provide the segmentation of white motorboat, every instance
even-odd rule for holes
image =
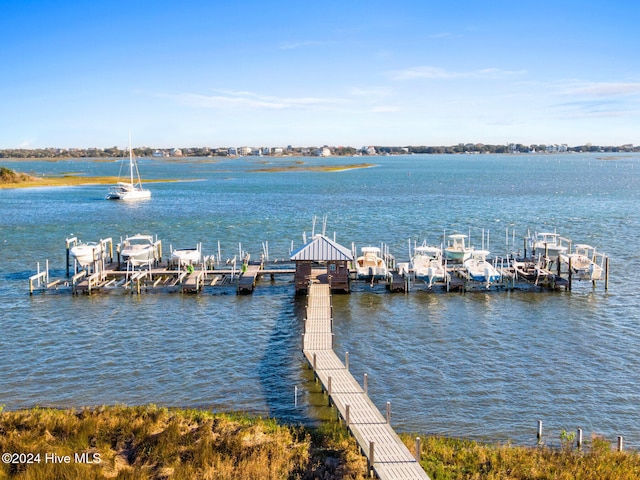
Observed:
[[[604,270],[603,266],[597,264],[595,248],[586,244],[576,244],[574,248],[574,253],[564,254],[560,255],[561,261],[567,264],[571,271],[572,276],[579,280],[601,280]]]
[[[562,244],[563,238],[558,234],[554,232],[541,232],[529,237],[529,247],[534,258],[543,257],[553,260],[557,259],[559,255],[566,254],[568,251],[568,247]]]
[[[180,268],[183,266],[194,265],[200,264],[202,261],[201,246],[199,243],[196,247],[192,248],[173,249],[173,246],[171,249],[170,262]]]
[[[428,283],[429,289],[436,282],[440,282],[445,280],[447,273],[443,262],[442,251],[440,247],[423,245],[415,248],[412,258],[412,267],[416,278],[423,280]]]
[[[74,258],[80,266],[84,268],[93,265],[102,258],[103,249],[101,243],[91,242],[81,242],[70,248],[69,252],[70,256]]]
[[[118,200],[124,200],[128,201],[133,200],[149,199],[151,196],[151,191],[142,187],[142,185],[138,169],[137,164],[133,155],[133,150],[131,146],[131,139],[129,135],[129,181],[118,181],[117,185],[110,190],[105,199]]]
[[[369,246],[367,247],[362,247],[361,251],[362,255],[356,258],[356,264],[357,276],[361,279],[369,279],[369,280],[386,278],[388,274],[388,269],[384,260],[380,255],[381,249],[377,247]]]
[[[459,262],[463,262],[471,257],[471,253],[474,249],[466,244],[467,235],[461,234],[453,234],[448,236],[448,244],[445,250],[445,255],[447,259]]]
[[[153,236],[138,234],[127,238],[118,246],[120,254],[125,262],[133,267],[143,265],[150,265],[159,261],[161,254],[159,241],[154,241]]]
[[[474,250],[471,254],[470,258],[464,261],[463,264],[468,280],[470,280],[481,283],[485,283],[487,287],[500,280],[500,274],[494,266],[485,259],[490,252],[486,250]]]

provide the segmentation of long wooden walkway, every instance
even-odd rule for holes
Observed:
[[[368,396],[333,350],[332,306],[329,285],[314,283],[309,288],[303,339],[303,352],[332,401],[366,456],[371,470],[381,479],[430,479],[419,463],[390,426],[388,419],[383,416]]]

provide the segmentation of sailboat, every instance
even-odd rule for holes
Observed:
[[[111,191],[107,194],[106,199],[115,200],[132,200],[149,199],[151,196],[151,191],[142,187],[142,185],[138,169],[137,164],[133,155],[133,151],[131,145],[131,137],[129,134],[129,182],[122,181],[118,181],[117,185],[113,187]]]

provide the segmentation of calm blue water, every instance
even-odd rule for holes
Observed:
[[[220,241],[223,258],[234,257],[240,246],[256,257],[267,240],[271,258],[288,258],[292,240],[296,248],[302,244],[302,231],[310,232],[312,216],[328,216],[327,234],[346,246],[386,243],[398,259],[408,259],[408,241],[439,243],[443,233],[471,232],[472,243],[479,246],[483,229],[491,235],[489,248],[495,256],[506,253],[505,232],[515,230],[518,249],[527,230],[554,230],[575,242],[591,244],[611,257],[610,291],[579,283],[571,293],[504,292],[449,294],[421,291],[392,295],[377,287],[359,286],[352,295],[334,296],[336,350],[341,357],[348,350],[356,379],[368,372],[370,395],[381,409],[391,401],[393,424],[398,430],[534,444],[538,419],[543,421],[548,443],[558,443],[561,430],[583,429],[586,438],[594,432],[613,440],[622,434],[628,448],[640,448],[640,332],[640,301],[637,293],[640,256],[636,236],[640,227],[640,155],[567,154],[559,156],[420,156],[331,159],[241,159],[142,160],[139,167],[144,178],[187,180],[147,185],[154,191],[151,201],[131,205],[105,201],[106,186],[0,190],[0,401],[8,410],[37,405],[74,406],[122,403],[209,407],[218,410],[238,409],[268,414],[293,422],[312,422],[327,413],[316,407],[300,346],[303,299],[294,299],[291,278],[263,282],[252,297],[238,297],[232,288],[221,288],[199,295],[162,294],[81,296],[28,294],[28,277],[48,258],[55,277],[64,274],[65,239],[73,235],[87,241],[139,233],[156,233],[166,246],[191,246],[201,241],[205,254],[215,254]],[[12,169],[42,173],[117,175],[119,163],[84,161],[2,163]],[[375,163],[377,167],[337,172],[253,172],[263,166],[290,165],[297,161],[313,164]],[[293,387],[299,387],[298,408],[294,408]]]

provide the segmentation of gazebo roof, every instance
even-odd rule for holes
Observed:
[[[323,235],[317,234],[311,241],[294,252],[291,257],[291,260],[296,261],[306,260],[311,261],[353,261],[353,256],[350,250],[346,247],[342,246]]]

